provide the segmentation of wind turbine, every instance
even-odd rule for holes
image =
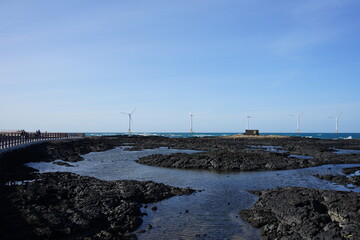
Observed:
[[[190,114],[190,133],[193,133],[193,128],[192,130],[193,122],[192,120],[193,116],[197,116],[191,113]]]
[[[246,113],[246,120],[245,118],[246,122],[246,130],[249,130],[249,118],[253,118]]]
[[[336,133],[339,133],[338,128],[338,121],[340,117],[342,114],[341,112],[338,116],[334,117],[328,117],[336,120]]]
[[[128,133],[131,134],[131,128],[132,118],[132,114],[135,112],[136,108],[130,113],[120,112],[123,114],[128,115],[129,119],[128,125],[129,125]]]
[[[300,124],[300,118],[303,114],[305,112],[303,112],[299,115],[288,114],[291,116],[296,117],[297,121],[297,131],[295,132],[300,133],[300,128],[299,130]]]

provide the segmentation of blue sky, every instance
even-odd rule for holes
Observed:
[[[328,117],[343,113],[340,122],[340,132],[360,132],[360,0],[301,0],[297,1],[279,0],[210,0],[94,1],[19,1],[0,1],[0,102],[1,106],[0,129],[17,129],[53,131],[78,131],[82,132],[103,131],[122,132],[127,130],[127,118],[119,112],[131,112],[135,107],[133,131],[189,131],[189,112],[197,114],[194,118],[194,132],[242,132],[245,127],[245,113],[251,114],[250,127],[264,132],[292,132],[296,130],[296,120],[288,115],[305,112],[301,120],[301,132],[334,132],[336,122]]]

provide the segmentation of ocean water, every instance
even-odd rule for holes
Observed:
[[[35,162],[26,164],[42,172],[73,172],[81,175],[94,177],[104,180],[120,180],[124,179],[144,181],[153,181],[179,187],[189,187],[201,191],[188,196],[177,196],[150,205],[140,210],[148,215],[143,217],[144,222],[139,230],[145,229],[148,224],[152,224],[152,229],[138,235],[139,240],[184,239],[207,239],[260,240],[259,231],[240,218],[238,214],[239,210],[249,208],[257,201],[258,197],[248,192],[250,190],[258,190],[271,188],[296,186],[310,188],[360,192],[360,187],[352,189],[321,180],[312,175],[317,174],[323,175],[330,174],[341,174],[341,169],[345,167],[360,166],[347,164],[341,165],[327,165],[302,169],[275,171],[245,172],[219,172],[207,170],[195,170],[173,169],[149,166],[139,164],[134,161],[142,157],[154,154],[170,154],[178,152],[193,153],[197,151],[164,148],[152,149],[147,149],[140,151],[126,151],[126,147],[120,147],[102,152],[94,152],[84,155],[84,160],[79,162],[71,163],[75,167],[69,167],[57,165],[50,162]],[[151,211],[152,206],[156,206],[158,211]]]
[[[291,136],[304,137],[309,138],[332,139],[360,139],[360,133],[303,133],[262,133],[259,135],[272,135]],[[174,132],[135,132],[130,135],[156,136],[175,137],[197,137],[220,136],[228,136],[238,134],[242,133],[231,132],[233,133],[213,133],[209,132],[205,133],[206,132],[200,133]],[[120,132],[90,132],[84,134],[87,136],[99,136],[120,135],[128,135],[128,133]]]

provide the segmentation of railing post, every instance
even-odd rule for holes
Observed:
[[[8,147],[11,147],[11,137],[9,132],[8,135]]]
[[[67,133],[61,132],[51,133],[43,132],[45,133],[33,132],[26,132],[23,130],[12,131],[8,130],[10,131],[0,131],[0,149],[3,149],[28,143],[45,140],[64,139],[81,138],[85,137],[85,133]]]
[[[14,134],[10,133],[10,145],[12,148],[13,144],[13,135]]]

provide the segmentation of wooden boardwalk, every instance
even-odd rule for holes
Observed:
[[[51,133],[45,132],[43,133],[38,131],[38,132],[13,131],[12,131],[0,131],[0,150],[28,143],[39,141],[47,140],[62,139],[81,138],[85,137],[85,133]]]

